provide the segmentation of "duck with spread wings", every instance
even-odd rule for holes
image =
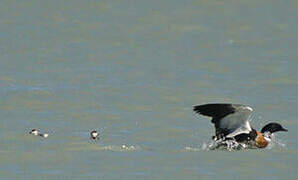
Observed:
[[[249,122],[249,120],[253,111],[251,107],[239,104],[229,104],[225,103],[225,104],[216,103],[214,104],[209,104],[197,105],[192,108],[197,113],[205,116],[212,117],[211,121],[215,127],[215,136],[213,136],[213,139],[221,139],[225,140],[232,139],[239,143],[245,143],[252,142],[255,147],[260,148],[264,148],[268,145],[271,140],[272,134],[279,131],[289,131],[283,127],[279,124],[274,122],[266,125],[262,128],[260,132],[252,128]]]

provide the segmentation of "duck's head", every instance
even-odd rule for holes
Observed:
[[[37,137],[38,133],[37,129],[33,129],[28,133],[31,134],[36,135]]]
[[[287,132],[288,130],[284,128],[278,123],[270,123],[266,125],[261,129],[261,133],[265,134],[263,133],[268,132],[272,134],[273,133],[280,131],[285,131]]]

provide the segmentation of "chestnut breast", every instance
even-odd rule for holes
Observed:
[[[262,133],[258,132],[257,131],[257,136],[255,141],[255,145],[259,148],[265,148],[268,144],[268,143],[265,139]]]

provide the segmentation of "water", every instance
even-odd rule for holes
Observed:
[[[1,125],[0,138],[0,179],[181,179],[296,179],[298,167],[297,160],[298,147],[297,138],[298,72],[298,36],[297,31],[298,5],[297,1],[237,1],[233,0],[221,1],[180,1],[176,0],[148,1],[113,0],[105,1],[9,1],[1,0],[0,5],[0,103]],[[261,150],[247,150],[235,152],[221,151],[206,151],[203,144],[209,141],[214,131],[209,119],[192,113],[192,106],[209,102],[230,102],[247,104],[254,108],[252,126],[258,129],[270,121],[280,122],[289,132],[275,134],[280,142],[269,148]],[[47,139],[27,134],[33,127],[50,134]],[[94,129],[100,130],[101,138],[98,142],[89,141],[89,132]]]

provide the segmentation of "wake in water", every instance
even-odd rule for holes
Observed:
[[[205,150],[226,150],[230,151],[239,150],[250,149],[254,149],[257,147],[255,146],[254,146],[253,142],[241,143],[238,142],[232,139],[227,140],[221,139],[217,139],[219,140],[212,140],[211,142],[207,143],[203,143],[202,149]]]
[[[254,141],[250,141],[245,143],[240,143],[232,139],[227,140],[221,139],[217,139],[206,142],[205,142],[197,147],[189,147],[189,146],[184,148],[183,151],[189,151],[193,152],[205,150],[209,151],[210,150],[218,150],[231,151],[235,151],[249,149],[259,149],[259,148],[255,146],[255,142]],[[271,135],[271,141],[267,147],[264,149],[273,149],[277,148],[278,149],[282,149],[286,148],[286,143],[281,140],[277,138],[273,135]]]
[[[249,141],[245,143],[240,143],[232,139],[227,140],[223,139],[216,139],[208,142],[204,142],[201,146],[200,148],[196,148],[186,147],[185,150],[189,151],[208,150],[222,150],[233,151],[249,149],[259,149],[259,148],[255,146],[255,142],[253,141]],[[279,139],[277,139],[273,134],[271,137],[271,141],[267,147],[265,148],[267,149],[271,149],[276,148],[276,147],[281,149],[286,147],[286,144]]]

